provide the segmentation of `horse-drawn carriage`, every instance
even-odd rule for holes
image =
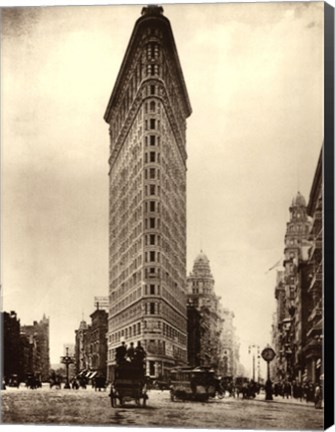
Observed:
[[[126,402],[133,400],[135,401],[136,405],[140,406],[142,400],[142,406],[145,406],[148,398],[145,379],[144,370],[142,365],[134,365],[127,363],[115,367],[115,377],[111,387],[110,395],[112,407],[121,406]]]

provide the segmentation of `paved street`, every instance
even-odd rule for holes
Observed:
[[[211,400],[207,403],[187,402],[181,401],[171,402],[168,391],[150,390],[146,408],[137,407],[131,402],[124,407],[112,408],[107,392],[96,392],[90,388],[86,390],[61,390],[44,388],[36,390],[10,388],[1,392],[3,417],[1,423],[70,424],[105,425],[151,426],[197,427],[206,428],[273,429],[282,429],[287,428],[295,430],[323,430],[323,410],[317,410],[312,406],[308,406],[304,404],[284,403],[280,401],[266,402],[262,400],[236,400],[232,398],[216,399]]]

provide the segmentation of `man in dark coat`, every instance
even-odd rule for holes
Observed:
[[[136,365],[138,367],[143,369],[143,375],[145,371],[145,361],[146,353],[141,344],[139,340],[135,349],[134,356],[134,365]]]
[[[124,341],[123,340],[121,346],[117,347],[116,350],[116,362],[118,365],[123,364],[126,360],[127,349],[126,345]]]

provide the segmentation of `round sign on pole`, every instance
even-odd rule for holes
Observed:
[[[264,348],[261,354],[263,359],[268,362],[270,362],[274,359],[275,355],[276,355],[274,350],[270,347],[265,347],[267,348]]]

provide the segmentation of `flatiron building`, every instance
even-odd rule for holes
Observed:
[[[147,353],[146,364],[147,374],[153,377],[164,376],[167,370],[177,364],[187,363],[186,260],[186,120],[191,114],[191,107],[170,23],[163,13],[163,8],[156,6],[143,7],[141,16],[136,22],[104,116],[105,121],[109,124],[110,139],[109,178],[109,279],[108,363],[108,377],[112,377],[115,360],[115,350],[123,338],[127,343],[141,341]]]

